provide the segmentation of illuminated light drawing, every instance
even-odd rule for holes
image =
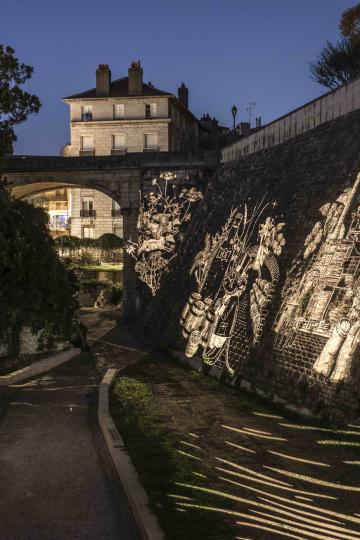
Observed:
[[[253,433],[249,431],[245,431],[244,429],[236,428],[224,425],[221,426],[225,429],[226,429],[239,433],[247,435],[264,439],[268,439],[276,441],[287,441],[287,439],[282,437],[278,437],[274,436],[264,435],[257,433]]]
[[[302,275],[288,273],[283,302],[274,329],[276,333],[275,348],[288,354],[292,347],[299,349],[312,339],[312,349],[319,351],[312,366],[315,373],[323,376],[335,383],[348,382],[351,378],[355,358],[359,350],[360,336],[360,206],[359,202],[360,172],[353,185],[342,192],[334,202],[330,202],[319,208],[322,219],[315,224],[306,239],[300,257],[303,270]]]
[[[176,450],[176,452],[182,455],[195,460],[202,461],[201,458],[200,458],[189,453],[185,452],[181,450]]]
[[[301,490],[296,488],[284,486],[280,484],[276,483],[278,481],[274,480],[271,482],[257,477],[253,477],[242,473],[225,469],[218,467],[216,467],[217,470],[228,475],[247,480],[248,481],[257,483],[274,488],[279,489],[293,493],[316,497],[329,500],[337,500],[337,497],[332,496],[314,492]]]
[[[292,478],[315,484],[322,485],[326,487],[338,489],[348,491],[355,491],[360,492],[360,486],[354,486],[337,483],[330,482],[322,480],[312,477],[293,472],[288,471],[272,467],[263,465],[264,468],[271,470],[287,477]]]
[[[360,443],[358,442],[347,441],[337,440],[320,440],[315,442],[318,442],[316,443],[321,445],[338,446],[345,446],[360,447]]]
[[[257,452],[253,450],[248,448],[234,443],[229,441],[225,441],[226,445],[227,443],[228,445],[247,452],[250,453],[255,453]]]
[[[330,465],[325,463],[309,460],[302,458],[297,457],[282,453],[270,450],[266,450],[270,453],[283,458],[286,459],[302,463],[304,463],[312,465],[326,467],[330,467]]]
[[[159,288],[162,275],[168,271],[170,262],[176,255],[176,248],[183,235],[184,224],[191,220],[190,206],[202,198],[202,194],[193,187],[188,189],[184,188],[178,193],[175,184],[176,174],[170,172],[160,173],[160,177],[164,182],[163,189],[155,178],[152,183],[156,192],[151,192],[148,196],[144,196],[139,211],[138,225],[139,237],[138,242],[128,241],[125,246],[126,252],[136,260],[135,269],[140,279],[150,288],[152,295],[155,295]]]
[[[207,233],[203,249],[195,257],[190,273],[195,277],[197,288],[190,296],[182,313],[181,322],[183,336],[187,339],[185,355],[192,358],[201,348],[203,363],[214,366],[217,362],[224,363],[228,374],[232,377],[236,374],[237,362],[230,358],[229,349],[241,313],[246,313],[246,319],[243,324],[253,347],[259,343],[265,321],[279,276],[278,258],[286,241],[283,234],[284,223],[277,223],[275,217],[263,216],[269,205],[262,200],[251,209],[246,203],[242,210],[232,209],[229,216],[221,231],[212,236]]]

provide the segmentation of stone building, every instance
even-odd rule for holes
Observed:
[[[158,89],[150,82],[146,84],[143,80],[143,70],[139,61],[132,62],[128,72],[128,76],[111,81],[111,72],[108,65],[101,64],[96,71],[96,87],[92,89],[64,98],[64,102],[70,105],[70,144],[63,149],[63,155],[73,156],[86,155],[101,155],[122,154],[128,152],[158,151],[162,152],[173,151],[196,153],[199,148],[199,130],[203,128],[188,108],[188,88],[183,84],[179,87],[177,97],[169,92]]]
[[[61,188],[45,192],[31,198],[30,202],[45,209],[49,217],[49,228],[52,236],[57,237],[67,235],[75,236],[81,238],[97,238],[107,233],[111,233],[121,237],[123,236],[123,220],[119,205],[108,196],[95,189]]]

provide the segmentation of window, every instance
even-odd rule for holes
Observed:
[[[114,107],[114,119],[124,119],[125,116],[124,111],[124,104],[115,104]]]
[[[94,138],[91,134],[91,136],[82,136],[81,139],[81,149],[84,150],[93,150],[94,148]]]
[[[113,149],[121,149],[125,148],[125,133],[119,133],[121,134],[117,134],[113,135]]]
[[[152,134],[145,134],[144,138],[145,148],[146,149],[152,149],[157,150],[158,148],[158,133],[154,133]]]
[[[80,211],[80,216],[84,218],[88,218],[91,217],[95,218],[96,216],[96,211],[94,208],[94,204],[93,199],[89,198],[83,198],[81,204],[82,207]]]
[[[82,209],[85,210],[93,210],[93,200],[91,199],[83,199],[82,202]]]
[[[82,228],[82,238],[94,238],[94,227],[90,226],[87,226]]]
[[[85,121],[91,121],[92,119],[92,106],[88,105],[86,106],[82,106],[82,120]]]
[[[145,117],[148,118],[156,118],[157,114],[157,105],[156,103],[152,103],[150,104],[146,104],[145,107]]]

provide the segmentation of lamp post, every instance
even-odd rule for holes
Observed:
[[[233,129],[235,135],[236,123],[236,117],[238,109],[237,108],[234,104],[231,110],[233,118]]]

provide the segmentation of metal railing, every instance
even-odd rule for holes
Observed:
[[[95,149],[91,149],[93,150],[80,150],[79,153],[80,156],[95,156]]]
[[[114,148],[111,150],[111,154],[114,155],[122,155],[127,153],[127,148],[125,147],[123,148]]]
[[[96,210],[94,209],[81,209],[80,212],[80,217],[96,217]]]

